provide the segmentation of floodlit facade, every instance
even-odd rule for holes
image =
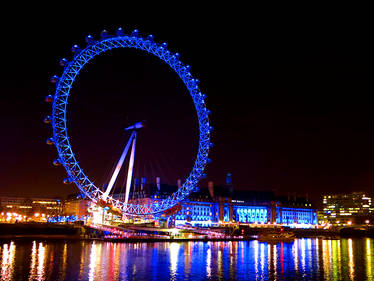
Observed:
[[[316,210],[307,208],[303,208],[277,207],[276,214],[276,223],[291,227],[306,227],[310,225],[316,225],[317,223],[317,215]]]
[[[256,225],[275,224],[297,228],[310,228],[317,225],[317,214],[315,209],[309,208],[299,208],[278,206],[273,202],[269,202],[265,205],[257,205],[248,202],[238,203],[233,200],[227,203],[211,202],[204,203],[193,200],[186,200],[181,203],[181,210],[175,214],[175,226],[189,224],[193,226],[217,226],[227,224],[243,224]]]

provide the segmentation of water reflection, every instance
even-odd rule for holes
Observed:
[[[299,243],[298,241],[300,240],[296,240],[294,241],[293,250],[294,262],[295,272],[298,272],[298,267],[299,261],[298,263],[299,258],[298,260],[299,250]]]
[[[369,280],[373,280],[373,275],[372,271],[373,267],[372,254],[372,246],[373,244],[371,240],[367,238],[366,241],[366,263],[367,275]]]
[[[291,243],[283,243],[272,244],[255,241],[227,242],[145,243],[128,244],[96,242],[91,243],[83,242],[12,242],[0,244],[1,265],[0,274],[0,280],[181,280],[319,280],[323,279],[334,280],[374,280],[373,273],[374,264],[372,239],[350,239],[334,240],[312,239],[298,239]]]
[[[207,251],[206,268],[206,275],[209,280],[212,276],[211,267],[211,261],[212,257],[211,248],[209,247]]]
[[[38,259],[37,276],[37,280],[45,280],[45,263],[44,265],[45,259],[46,250],[45,247],[44,248],[43,243],[39,243],[38,252]]]
[[[348,239],[348,248],[349,264],[349,276],[352,281],[354,278],[354,267],[353,250],[353,244],[352,239]]]
[[[1,278],[1,280],[12,280],[13,275],[14,261],[15,254],[16,248],[15,244],[12,241],[11,243],[3,245],[2,256]]]
[[[260,275],[260,276],[262,280],[264,276],[265,260],[265,243],[261,243],[260,246]]]
[[[89,270],[88,276],[90,281],[94,280],[95,274],[95,270],[97,259],[97,246],[95,242],[94,242],[91,247],[90,259]]]
[[[171,278],[172,280],[176,280],[177,270],[178,261],[178,257],[180,245],[179,243],[171,243],[169,248],[170,252],[170,270]]]
[[[34,240],[32,244],[31,260],[30,271],[29,280],[34,280],[36,276],[36,272],[37,256],[37,248],[36,243]]]

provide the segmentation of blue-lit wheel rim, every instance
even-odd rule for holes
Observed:
[[[199,80],[194,78],[189,71],[190,67],[182,63],[179,59],[179,54],[174,54],[167,50],[166,43],[160,44],[154,42],[152,36],[143,39],[135,30],[131,35],[126,35],[119,29],[116,36],[110,36],[105,33],[100,40],[93,40],[90,35],[86,39],[88,43],[87,47],[81,50],[75,48],[75,53],[74,58],[69,62],[63,59],[64,70],[61,77],[54,76],[52,79],[57,84],[55,93],[53,99],[51,122],[53,130],[53,138],[48,141],[54,143],[57,149],[59,157],[56,161],[64,166],[68,175],[67,182],[74,182],[79,189],[94,202],[100,202],[103,198],[103,192],[86,175],[80,166],[75,156],[70,144],[67,129],[67,118],[66,116],[69,94],[75,80],[81,69],[90,61],[98,55],[114,49],[123,48],[132,48],[144,51],[157,57],[166,63],[175,71],[186,86],[193,100],[198,117],[199,129],[199,144],[197,156],[194,165],[190,174],[186,180],[180,188],[166,199],[143,205],[127,204],[111,197],[106,198],[106,203],[128,215],[138,216],[158,214],[174,206],[179,202],[187,197],[195,188],[203,173],[208,160],[208,154],[210,146],[210,133],[211,129],[208,116],[209,112],[206,107],[204,100],[206,96],[201,93],[199,86]]]

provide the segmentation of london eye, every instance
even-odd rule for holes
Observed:
[[[204,169],[209,161],[208,154],[212,145],[210,139],[212,128],[209,121],[210,112],[206,106],[206,95],[201,92],[198,79],[191,74],[190,67],[181,62],[179,53],[174,53],[168,50],[167,43],[155,43],[153,36],[142,37],[136,29],[127,35],[120,27],[113,36],[104,30],[98,40],[89,35],[85,38],[87,44],[83,49],[76,45],[72,47],[73,57],[69,60],[64,58],[59,61],[63,69],[61,76],[55,75],[51,77],[51,82],[56,84],[56,89],[54,95],[46,95],[45,101],[52,103],[52,114],[44,118],[44,122],[52,125],[53,136],[47,139],[47,144],[56,146],[58,156],[52,163],[57,166],[62,165],[68,174],[63,183],[74,183],[82,193],[95,203],[104,205],[123,214],[133,216],[155,215],[166,211],[185,199],[196,187],[200,179],[205,176]],[[165,63],[175,72],[185,85],[193,101],[197,116],[199,133],[199,144],[193,167],[189,175],[176,192],[161,200],[156,200],[143,204],[137,204],[129,203],[128,198],[132,177],[132,167],[136,142],[137,131],[143,127],[144,123],[140,122],[126,128],[131,134],[130,138],[124,149],[109,183],[103,191],[85,173],[79,164],[73,151],[69,140],[67,124],[67,109],[70,93],[76,79],[82,69],[92,60],[99,55],[114,49],[127,49],[129,48],[136,49],[151,54]],[[119,200],[109,194],[131,146],[131,153],[126,188],[126,200]]]

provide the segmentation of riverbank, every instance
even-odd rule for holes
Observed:
[[[87,241],[91,242],[96,241],[106,242],[125,243],[145,243],[168,242],[213,242],[236,241],[246,241],[255,240],[255,237],[239,238],[234,237],[230,238],[91,238],[68,236],[59,236],[37,235],[22,235],[6,236],[0,235],[0,241],[35,241],[33,240],[41,241],[45,240],[52,241]]]
[[[121,237],[114,237],[103,231],[86,226],[69,224],[28,223],[21,224],[0,224],[0,240],[6,241],[13,240],[66,240],[89,241],[127,242],[131,243],[146,242],[144,243],[165,242],[210,241],[246,241],[256,239],[257,235],[266,232],[273,230],[270,228],[254,228],[250,227],[246,228],[244,232],[240,234],[235,234],[218,237],[212,237],[201,235],[191,235],[188,237],[178,237],[163,235],[154,235],[150,234],[145,236],[141,236],[134,233],[125,238]],[[331,229],[288,229],[287,231],[293,232],[296,238],[322,238],[327,239],[348,238],[374,238],[374,228],[353,228]]]

